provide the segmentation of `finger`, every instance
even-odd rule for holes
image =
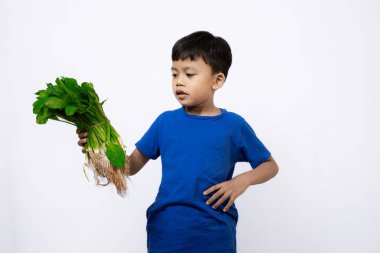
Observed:
[[[84,139],[80,139],[78,142],[79,147],[80,146],[84,146],[87,141],[87,140],[85,137]]]
[[[76,130],[77,135],[78,134],[85,132],[87,131],[81,131],[78,127]]]
[[[232,205],[233,205],[234,201],[231,197],[229,201],[227,204],[224,208],[223,211],[226,212],[227,212]]]
[[[222,184],[219,184],[215,185],[211,187],[202,193],[205,195],[207,195],[212,192],[222,187]]]
[[[81,132],[77,135],[81,138],[87,137],[87,132]]]
[[[210,205],[212,203],[218,198],[222,195],[223,195],[224,192],[221,190],[218,191],[212,195],[213,196],[209,198],[206,202],[207,205]]]
[[[218,208],[221,204],[227,200],[229,196],[230,195],[226,193],[211,207],[214,209]]]

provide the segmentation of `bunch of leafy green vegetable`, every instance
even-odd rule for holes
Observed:
[[[107,185],[111,182],[116,186],[118,194],[122,196],[126,193],[126,183],[125,176],[127,176],[126,167],[128,160],[126,159],[125,146],[120,136],[110,123],[103,110],[103,105],[106,100],[100,102],[97,94],[94,89],[93,84],[89,82],[83,82],[80,86],[74,78],[62,77],[56,77],[55,84],[47,83],[47,89],[36,91],[37,99],[33,104],[33,113],[36,114],[36,124],[44,124],[50,119],[70,124],[76,126],[79,131],[87,131],[87,142],[85,146],[86,166],[92,169],[98,184],[103,185]],[[101,184],[99,179],[105,179],[106,183]]]

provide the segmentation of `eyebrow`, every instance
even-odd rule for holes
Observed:
[[[195,68],[191,67],[187,67],[189,66],[185,67],[184,66],[183,70],[186,70],[190,69],[195,70]],[[178,71],[175,67],[171,67],[171,71],[172,70]]]

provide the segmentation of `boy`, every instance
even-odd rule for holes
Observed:
[[[204,252],[209,253],[236,252],[236,227],[238,219],[238,212],[233,202],[251,185],[266,182],[277,174],[278,167],[270,152],[257,137],[245,119],[237,114],[215,106],[213,102],[215,91],[223,86],[232,62],[232,55],[228,43],[222,38],[214,36],[208,32],[198,31],[182,38],[175,43],[172,50],[172,90],[181,107],[177,109],[166,111],[160,114],[140,140],[135,144],[136,148],[129,157],[128,175],[134,175],[151,159],[156,159],[161,155],[162,169],[162,179],[155,201],[147,208],[147,247],[149,253],[168,252]],[[232,178],[235,162],[248,161],[253,169]],[[77,133],[81,139],[78,144],[84,147],[86,133]]]

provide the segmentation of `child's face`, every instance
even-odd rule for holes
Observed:
[[[199,58],[193,62],[189,59],[183,60],[173,61],[171,70],[172,72],[172,89],[175,96],[181,105],[188,107],[203,107],[207,109],[214,107],[213,100],[214,91],[218,89],[223,85],[225,79],[223,73],[212,74],[212,70],[210,66],[204,62],[203,58]],[[184,92],[186,94],[181,94],[180,92]]]

